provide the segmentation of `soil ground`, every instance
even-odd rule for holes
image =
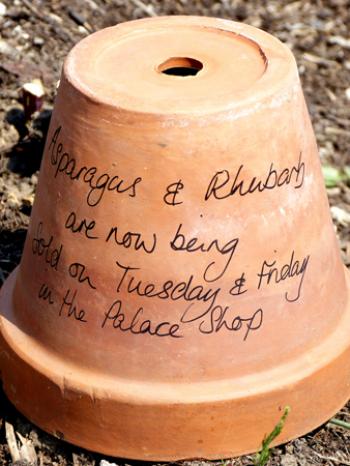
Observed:
[[[74,44],[92,31],[130,19],[156,15],[188,14],[214,16],[242,21],[261,28],[275,35],[289,46],[295,55],[320,150],[322,163],[344,169],[350,162],[350,2],[346,0],[285,1],[191,0],[12,0],[3,0],[0,6],[0,151],[0,285],[19,262],[28,224],[44,142],[63,59]],[[103,457],[69,445],[42,432],[18,413],[1,392],[0,397],[0,465],[12,464],[5,433],[5,421],[11,423],[15,430],[32,441],[40,465],[99,465]],[[294,466],[319,465],[350,465],[350,431],[327,423],[312,433],[273,450],[270,465]],[[346,265],[350,266],[350,189],[346,182],[338,182],[328,193],[343,259]],[[37,78],[41,79],[47,91],[43,108],[26,122],[19,90],[23,84]],[[249,456],[230,460],[229,465],[251,465],[253,459]],[[350,420],[350,403],[336,416],[340,419]],[[201,461],[182,462],[182,466],[204,466],[212,463]],[[125,460],[104,459],[119,465],[126,465]]]

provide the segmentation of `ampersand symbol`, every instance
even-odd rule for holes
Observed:
[[[176,198],[179,193],[179,191],[183,189],[184,185],[181,181],[181,179],[176,182],[169,184],[166,189],[167,189],[166,193],[163,198],[164,202],[169,205],[175,206],[176,205],[182,204],[182,201],[176,201]]]
[[[234,284],[230,290],[229,293],[233,296],[239,295],[244,293],[248,290],[247,289],[243,289],[246,281],[245,275],[244,271],[241,276],[235,280]]]

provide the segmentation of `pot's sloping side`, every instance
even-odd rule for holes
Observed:
[[[80,446],[111,455],[146,460],[172,460],[197,457],[222,458],[257,450],[287,404],[293,409],[278,441],[282,442],[305,433],[329,419],[346,401],[350,393],[350,339],[349,278],[341,261],[329,211],[316,144],[292,54],[280,41],[250,26],[212,18],[168,17],[125,23],[89,36],[74,48],[66,60],[48,134],[31,221],[21,263],[0,292],[0,371],[6,393],[19,410],[45,430]]]

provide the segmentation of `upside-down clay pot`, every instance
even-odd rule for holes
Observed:
[[[257,450],[288,404],[292,409],[278,443],[304,434],[329,419],[348,399],[350,391],[350,338],[349,277],[342,264],[331,220],[315,141],[293,56],[287,47],[269,34],[244,24],[204,17],[163,17],[130,22],[99,31],[78,43],[66,59],[50,127],[22,261],[1,290],[1,321],[0,366],[5,392],[17,408],[41,428],[77,445],[109,455],[146,460],[172,460],[197,457],[224,458]]]

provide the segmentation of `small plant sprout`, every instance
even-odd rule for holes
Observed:
[[[342,427],[346,429],[350,430],[350,423],[336,418],[331,418],[333,419],[330,419],[329,423],[335,425]]]
[[[262,448],[260,452],[256,454],[254,461],[254,466],[265,466],[270,456],[270,446],[273,441],[281,432],[285,424],[287,418],[291,410],[289,406],[286,406],[283,414],[281,418],[269,435],[265,437],[262,443]]]
[[[349,183],[350,179],[350,167],[346,166],[342,169],[327,165],[322,166],[322,170],[325,182],[326,188],[333,188],[337,186],[341,183]]]

